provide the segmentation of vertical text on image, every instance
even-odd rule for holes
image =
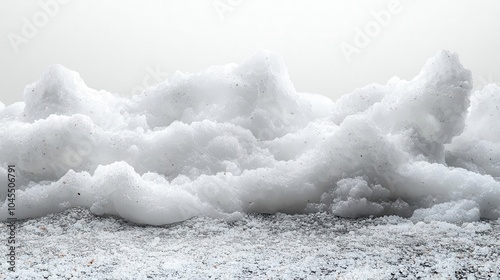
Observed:
[[[15,171],[15,165],[8,165],[8,171],[7,178],[8,182],[7,189],[7,202],[9,218],[7,218],[7,230],[8,228],[7,245],[6,243],[8,253],[6,255],[8,265],[8,270],[15,273],[16,255],[16,225],[15,210],[16,206],[15,201],[16,200],[15,193],[16,180]]]

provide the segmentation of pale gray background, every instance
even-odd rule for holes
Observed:
[[[463,64],[473,71],[476,87],[481,87],[486,83],[500,81],[500,0],[461,1],[457,0],[400,0],[403,12],[392,16],[391,20],[350,63],[346,60],[339,47],[342,42],[352,44],[356,28],[364,28],[373,18],[371,13],[386,9],[389,0],[366,1],[294,0],[227,0],[136,0],[70,0],[31,38],[15,52],[8,35],[14,33],[22,36],[23,18],[33,22],[33,16],[43,11],[39,3],[56,0],[1,0],[0,6],[0,101],[6,104],[22,100],[22,93],[26,84],[36,81],[49,64],[59,63],[80,73],[88,86],[127,95],[144,86],[143,79],[149,79],[147,84],[153,85],[157,81],[148,71],[159,68],[166,76],[174,71],[197,72],[211,65],[239,62],[260,48],[279,52],[284,58],[297,91],[320,93],[334,99],[359,87],[373,82],[384,83],[395,74],[408,80],[418,73],[425,60],[441,49],[448,49],[459,53]],[[234,3],[234,9],[220,17],[213,6],[218,1],[222,3]]]

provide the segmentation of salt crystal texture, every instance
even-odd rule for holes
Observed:
[[[472,94],[472,75],[460,63],[457,55],[443,50],[427,62],[419,75],[409,82],[394,77],[385,85],[369,85],[343,97],[335,103],[324,97],[296,92],[281,57],[269,52],[261,51],[238,65],[215,66],[196,74],[175,73],[167,80],[130,99],[88,88],[78,74],[58,65],[51,66],[38,81],[26,88],[23,101],[6,107],[0,102],[0,177],[7,178],[7,165],[16,164],[16,218],[27,218],[40,216],[74,207],[86,207],[97,215],[112,214],[137,223],[157,225],[179,222],[198,215],[237,220],[244,213],[302,213],[322,211],[345,217],[397,215],[420,221],[439,220],[454,222],[477,220],[481,218],[496,219],[500,217],[500,129],[494,124],[500,117],[500,88],[494,84]],[[0,199],[5,201],[0,210],[0,220],[8,219],[7,187],[1,187]]]

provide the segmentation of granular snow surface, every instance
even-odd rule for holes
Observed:
[[[25,279],[114,279],[181,278],[185,279],[226,278],[288,279],[315,278],[352,279],[463,279],[499,279],[500,157],[500,87],[494,84],[472,92],[472,73],[461,64],[457,54],[443,50],[427,61],[418,76],[409,81],[393,78],[385,85],[374,84],[358,89],[335,102],[316,94],[296,92],[281,57],[271,52],[260,51],[241,63],[211,67],[197,74],[175,73],[167,80],[131,98],[87,87],[78,74],[59,65],[50,66],[36,82],[26,87],[23,101],[8,106],[0,105],[0,220],[4,228],[8,217],[18,218],[16,274],[6,274],[6,261],[0,263],[2,277]],[[15,175],[15,210],[9,209],[13,199],[7,188],[9,174]]]
[[[485,221],[456,224],[436,221],[430,222],[413,222],[404,218],[393,216],[374,218],[352,219],[341,218],[325,213],[302,215],[277,214],[269,215],[245,215],[241,219],[230,222],[212,218],[200,217],[167,226],[140,226],[112,217],[97,217],[85,209],[77,208],[35,219],[26,220],[19,223],[18,238],[19,242],[17,272],[8,275],[8,279],[61,279],[319,279],[500,279],[500,223],[496,221]],[[0,262],[0,271],[6,276],[5,262]]]

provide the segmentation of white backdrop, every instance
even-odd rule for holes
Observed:
[[[135,0],[1,0],[0,5],[0,99],[6,105],[22,100],[22,93],[26,84],[34,82],[49,64],[58,63],[79,72],[89,86],[129,96],[164,79],[174,71],[197,72],[211,65],[239,62],[260,48],[279,52],[285,60],[297,91],[320,93],[334,99],[357,88],[373,82],[384,83],[395,74],[408,80],[418,73],[425,60],[441,49],[448,49],[459,53],[463,64],[473,71],[475,86],[480,87],[487,83],[500,81],[500,16],[500,0],[468,1],[464,0],[420,1],[398,0],[357,1],[299,0]]]

